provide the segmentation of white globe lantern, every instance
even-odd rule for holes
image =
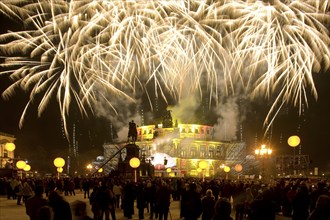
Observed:
[[[26,166],[26,162],[22,160],[18,160],[20,161],[17,161],[16,166],[18,169],[22,169]]]
[[[28,164],[26,164],[23,169],[25,171],[30,171],[31,170],[31,166]]]
[[[203,170],[207,168],[208,167],[208,163],[205,161],[200,161],[199,164],[199,168],[201,168]]]
[[[14,151],[16,147],[14,143],[6,143],[5,145],[5,149],[10,152]]]
[[[63,158],[59,157],[58,157],[54,159],[54,163],[55,167],[60,168],[58,167],[63,167],[65,164],[65,160]]]
[[[229,166],[225,166],[224,168],[224,172],[228,173],[229,171],[230,173],[230,167]]]
[[[136,168],[140,166],[140,160],[138,158],[134,157],[130,159],[129,163],[131,167],[135,169]]]
[[[240,164],[236,164],[234,168],[236,172],[241,172],[243,169],[242,165]]]
[[[294,148],[295,147],[296,147],[300,144],[300,140],[299,136],[295,135],[291,136],[288,138],[288,144],[289,146]]]

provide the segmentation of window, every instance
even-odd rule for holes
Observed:
[[[197,156],[197,151],[196,146],[191,146],[190,151],[190,156],[193,158]]]
[[[180,153],[181,157],[186,157],[186,146],[182,146],[181,149]]]
[[[209,146],[209,156],[210,158],[214,158],[215,153],[214,150],[214,146]]]
[[[200,153],[201,157],[206,157],[206,146],[205,145],[201,145],[200,148]]]

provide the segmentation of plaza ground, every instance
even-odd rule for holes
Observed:
[[[3,220],[29,220],[29,218],[26,214],[25,212],[25,208],[24,204],[22,205],[18,205],[16,204],[16,200],[8,200],[5,196],[1,195],[0,198],[0,219]],[[180,205],[178,201],[173,201],[171,202],[170,211],[170,215],[168,219],[169,220],[173,219],[174,220],[179,220],[180,218]],[[76,191],[76,196],[65,196],[64,198],[70,203],[74,202],[75,200],[79,200],[84,201],[88,204],[87,208],[88,214],[91,218],[93,216],[92,215],[88,201],[88,199],[84,199],[83,194],[83,193],[79,191],[80,190]],[[128,219],[124,217],[121,209],[117,209],[116,212],[116,216],[117,220],[125,220]],[[278,215],[275,220],[288,220],[292,218],[285,217]],[[132,219],[139,219],[137,214],[137,210],[135,210],[135,214]],[[145,219],[149,219],[149,215],[147,212],[145,215]]]

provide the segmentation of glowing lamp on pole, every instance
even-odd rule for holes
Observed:
[[[199,178],[200,176],[201,171],[202,173],[202,169],[198,167],[197,169],[198,175]]]
[[[300,140],[299,136],[295,135],[291,136],[287,139],[289,140],[287,141],[289,146],[293,148],[294,148],[293,164],[294,176],[296,171],[295,168],[295,148],[300,144]]]
[[[136,169],[140,166],[140,160],[138,158],[134,157],[132,158],[131,158],[129,162],[130,166],[134,169],[134,181],[137,182],[137,173]]]
[[[20,161],[17,161],[16,166],[19,170],[20,172],[19,171],[20,175],[20,178],[22,178],[22,174],[23,176],[22,171],[26,165],[26,162],[22,160],[18,160]]]
[[[238,180],[239,178],[239,174],[243,169],[242,165],[240,164],[236,164],[234,168],[235,170],[238,174]]]
[[[168,175],[169,177],[171,172],[172,172],[171,168],[167,168],[166,171]]]
[[[205,161],[200,161],[199,164],[199,168],[202,169],[202,173],[203,181],[204,183],[205,175],[205,170],[207,169],[208,165],[209,164]]]
[[[289,146],[294,148],[298,146],[300,144],[300,140],[299,136],[295,135],[292,135],[294,136],[290,136],[288,139],[288,142]]]
[[[62,173],[63,172],[63,168],[62,167],[58,167],[57,170],[58,173]]]
[[[228,174],[230,171],[231,170],[229,166],[225,166],[224,169],[225,174],[226,172],[226,179],[228,179]]]
[[[62,171],[63,171],[63,170],[62,166],[63,167],[65,164],[65,160],[63,158],[59,157],[58,157],[54,159],[54,164],[56,168],[61,168],[62,168]],[[60,172],[58,172],[58,180],[60,177]]]
[[[5,149],[9,152],[10,152],[14,151],[16,147],[14,143],[6,143],[5,145]]]
[[[31,170],[31,166],[28,164],[26,164],[23,169],[23,170],[27,172]]]
[[[255,151],[255,155],[260,158],[262,163],[261,172],[261,177],[264,177],[265,171],[265,159],[271,156],[272,152],[272,149],[267,147],[267,146],[263,144],[262,146],[261,144],[261,147],[256,149]]]

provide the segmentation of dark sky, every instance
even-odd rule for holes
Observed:
[[[298,133],[301,138],[302,154],[309,154],[312,161],[312,166],[317,166],[330,169],[330,161],[328,158],[330,154],[330,71],[314,74],[316,87],[319,95],[317,102],[312,97],[309,107],[306,106],[303,116],[298,116],[298,109],[291,106],[285,107],[275,121],[273,126],[271,142],[276,154],[290,154],[294,151],[287,145],[287,138],[291,135]],[[64,138],[61,123],[58,107],[56,102],[51,103],[40,119],[37,115],[37,106],[29,113],[26,121],[21,129],[18,128],[19,119],[24,108],[29,94],[23,91],[17,90],[17,93],[9,100],[0,99],[0,131],[15,135],[17,149],[16,154],[36,161],[40,159],[43,155],[50,155],[54,157],[61,154],[66,154],[68,147],[68,141]],[[89,157],[93,157],[102,152],[101,144],[106,140],[109,134],[108,123],[101,119],[91,118],[89,119],[79,119],[79,129],[78,138],[81,146],[85,154],[89,154]],[[261,140],[264,132],[262,124],[270,103],[266,99],[259,102],[255,101],[251,107],[252,111],[247,115],[246,119],[243,123],[243,136],[248,145],[248,151],[253,149],[256,132]],[[14,24],[1,16],[1,20],[0,33],[4,33],[7,29],[16,30],[20,24]],[[7,75],[0,75],[0,94],[11,84]]]

